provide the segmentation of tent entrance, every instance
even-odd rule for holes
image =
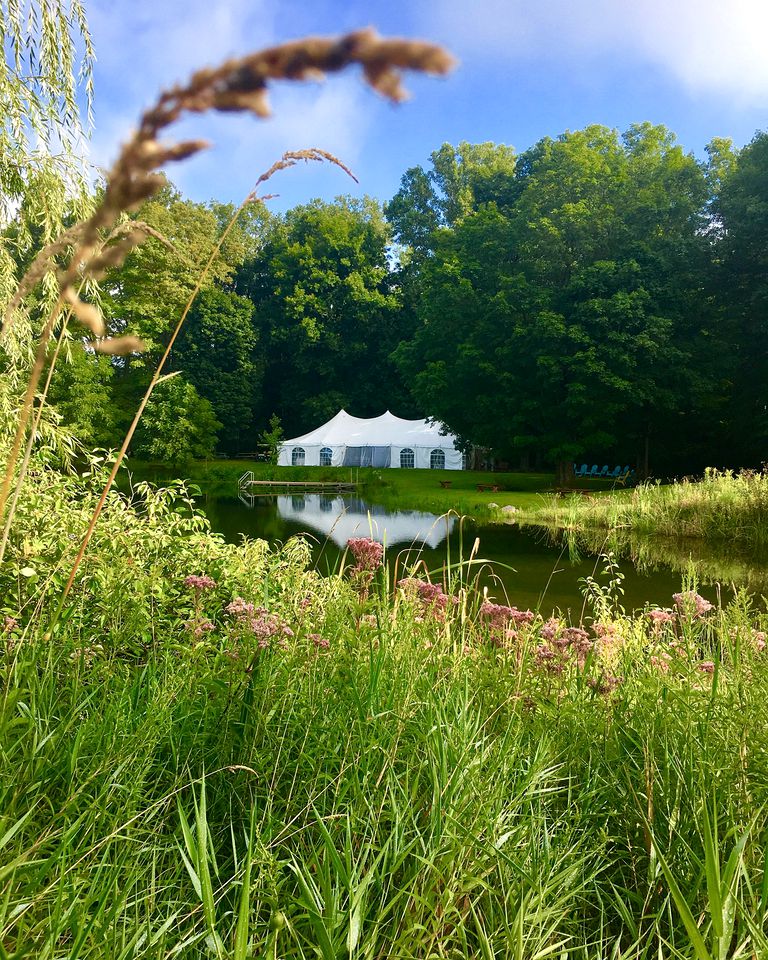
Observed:
[[[391,446],[346,446],[343,467],[363,467],[388,468],[391,464]]]

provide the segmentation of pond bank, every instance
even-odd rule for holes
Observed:
[[[768,473],[751,471],[740,472],[708,470],[702,480],[685,479],[671,484],[643,484],[631,490],[617,492],[611,497],[545,496],[535,511],[526,511],[521,520],[580,533],[631,530],[634,535],[650,535],[671,540],[694,539],[720,544],[727,549],[734,542],[755,550],[768,548]]]

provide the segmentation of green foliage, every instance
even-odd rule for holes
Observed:
[[[164,492],[140,484],[129,501],[112,493],[66,609],[51,633],[46,596],[61,586],[104,477],[104,465],[95,461],[80,477],[38,472],[0,575],[3,694],[0,700],[0,877],[5,885],[0,911],[4,951],[73,960],[86,956],[138,958],[363,956],[562,957],[595,960],[761,956],[766,953],[766,780],[761,746],[768,710],[765,619],[744,600],[704,615],[682,610],[657,629],[646,615],[613,617],[589,627],[589,644],[562,619],[522,618],[512,637],[506,635],[504,607],[482,606],[465,579],[455,580],[457,602],[431,607],[411,584],[394,590],[381,569],[366,592],[343,570],[324,578],[308,567],[309,544],[294,539],[275,552],[258,540],[232,545],[213,535],[181,486]]]
[[[263,374],[262,394],[256,418],[264,423],[272,412],[278,413],[290,436],[310,428],[349,405],[358,416],[379,414],[387,403],[396,408],[405,393],[388,357],[403,335],[396,293],[392,289],[387,256],[389,232],[376,202],[341,200],[331,204],[318,202],[292,210],[273,225],[258,256],[243,267],[236,281],[237,292],[253,300]]]
[[[0,303],[6,303],[18,278],[18,266],[59,234],[68,214],[82,215],[87,209],[87,185],[81,154],[84,132],[78,105],[84,94],[90,120],[94,52],[81,0],[28,0],[24,3],[2,0],[0,7],[0,32],[3,42],[3,55],[0,59],[0,216],[4,226],[13,221],[13,227],[0,238]],[[47,294],[53,291],[53,277],[48,277]]]
[[[125,330],[141,337],[149,349],[137,363],[153,366],[198,282],[202,270],[212,254],[232,209],[215,203],[206,205],[183,199],[170,182],[161,192],[136,211],[135,218],[148,224],[166,240],[152,236],[132,252],[121,267],[111,272],[104,283],[103,307],[115,330]],[[205,281],[206,288],[227,282],[247,254],[252,251],[255,240],[242,228],[234,228],[219,253],[215,255]]]
[[[249,435],[254,397],[259,391],[253,359],[255,340],[253,321],[253,304],[247,299],[229,291],[211,287],[198,295],[173,352],[169,368],[182,371],[185,380],[192,384],[200,396],[208,400],[222,426],[219,448],[225,452],[237,452],[246,446],[245,441]]]
[[[108,357],[99,356],[86,350],[81,342],[72,342],[59,361],[55,375],[52,379],[48,399],[55,408],[69,432],[87,449],[117,447],[121,441],[116,428],[116,411],[111,399],[111,387],[115,369]]]
[[[259,439],[268,449],[269,462],[274,465],[278,463],[279,449],[284,437],[284,433],[280,418],[274,413],[269,420],[269,428],[262,433]]]
[[[592,451],[616,450],[634,459],[636,445],[668,428],[670,413],[690,409],[693,395],[704,386],[711,365],[701,365],[700,316],[690,279],[700,258],[703,207],[707,196],[704,174],[691,156],[684,154],[667,130],[647,124],[629,129],[620,139],[617,133],[598,126],[542,141],[519,158],[513,172],[492,167],[483,183],[495,185],[494,198],[476,191],[472,208],[463,207],[452,228],[432,233],[432,256],[423,262],[419,279],[418,324],[412,339],[400,346],[396,354],[420,404],[460,435],[508,456],[520,451],[543,454],[550,460],[567,460]]]
[[[159,382],[146,408],[135,437],[132,448],[137,455],[181,468],[194,459],[206,459],[213,456],[218,432],[222,425],[216,418],[212,404],[198,394],[193,385],[177,375]]]
[[[748,471],[740,472],[707,470],[703,478],[697,481],[687,479],[669,484],[642,484],[630,491],[594,498],[556,498],[536,512],[537,522],[573,529],[630,529],[634,532],[672,538],[699,538],[714,542],[750,545],[753,549],[768,546],[768,473]]]
[[[765,461],[768,438],[768,242],[768,133],[759,133],[735,158],[725,145],[711,155],[721,181],[720,193],[714,205],[715,223],[721,235],[717,248],[719,260],[713,279],[719,310],[721,345],[727,358],[731,360],[725,371],[732,379],[732,403],[728,414],[734,430],[730,442],[736,446],[740,462],[756,467]]]

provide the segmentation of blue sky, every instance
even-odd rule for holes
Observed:
[[[333,34],[371,24],[384,34],[423,37],[441,42],[459,58],[460,66],[446,79],[409,77],[412,100],[396,108],[380,99],[353,73],[329,78],[324,84],[273,87],[274,118],[266,121],[232,115],[186,120],[176,128],[179,136],[203,136],[215,142],[212,151],[167,171],[185,194],[196,200],[240,201],[256,179],[284,150],[315,146],[334,152],[357,173],[359,187],[334,168],[305,167],[278,175],[269,188],[281,196],[270,204],[277,211],[318,196],[329,199],[341,192],[390,199],[407,167],[428,162],[429,154],[445,141],[504,142],[522,151],[542,137],[596,122],[621,129],[644,120],[669,126],[686,149],[703,158],[705,144],[714,136],[731,137],[738,146],[749,141],[757,129],[768,128],[768,2],[759,0],[639,0],[370,0],[145,0],[85,0],[98,60],[96,67],[95,127],[90,151],[93,164],[108,166],[142,110],[161,87],[182,79],[195,68],[269,44],[311,33]]]

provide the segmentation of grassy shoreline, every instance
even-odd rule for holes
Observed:
[[[705,540],[714,543],[748,545],[755,549],[768,548],[768,473],[748,471],[740,472],[708,470],[700,481],[685,479],[668,485],[644,484],[627,491],[620,491],[609,497],[546,497],[539,508],[521,518],[526,521],[574,531],[627,530],[634,534],[680,539],[684,538]]]

